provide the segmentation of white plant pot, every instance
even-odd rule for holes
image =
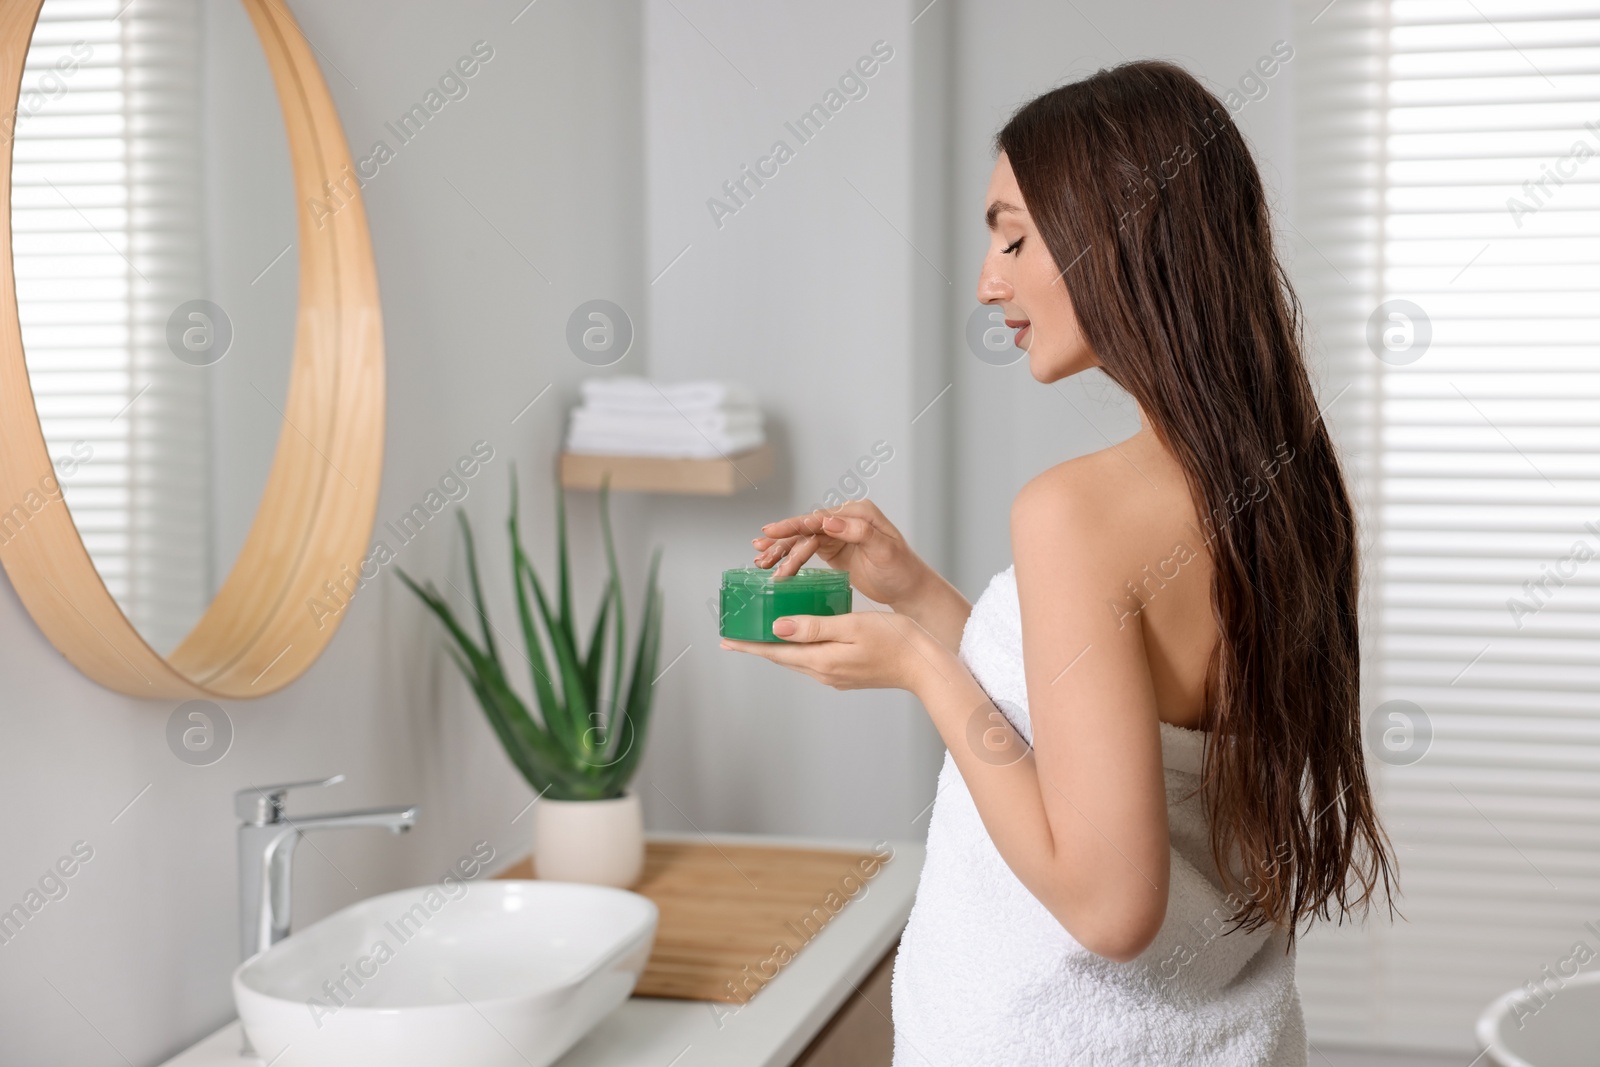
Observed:
[[[638,796],[630,791],[614,799],[573,801],[542,798],[533,805],[534,848],[533,855],[536,877],[546,880],[594,884],[626,888],[637,882],[644,867],[644,844],[641,809]]]

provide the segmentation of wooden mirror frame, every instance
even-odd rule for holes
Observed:
[[[253,698],[281,688],[302,674],[324,650],[345,611],[313,613],[311,598],[341,606],[352,591],[373,528],[382,464],[384,423],[384,359],[376,272],[364,207],[339,119],[311,47],[282,0],[243,0],[268,60],[287,131],[297,206],[335,196],[342,206],[316,220],[298,209],[299,301],[289,387],[271,471],[249,534],[215,599],[176,650],[163,658],[141,637],[105,587],[66,505],[44,440],[25,362],[13,269],[10,208],[12,147],[24,62],[43,0],[0,0],[0,120],[6,122],[0,188],[5,209],[0,224],[0,490],[0,563],[35,622],[59,651],[88,677],[117,692],[148,698]]]

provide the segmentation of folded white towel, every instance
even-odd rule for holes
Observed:
[[[756,448],[765,441],[761,432],[718,433],[700,434],[686,426],[684,434],[676,434],[667,438],[645,435],[569,433],[565,449],[570,453],[624,456],[632,455],[671,458],[699,458],[708,459],[733,456]]]
[[[762,419],[758,410],[702,410],[680,413],[673,411],[660,412],[652,411],[622,412],[606,409],[580,407],[573,410],[570,424],[572,432],[592,435],[651,436],[667,439],[683,436],[686,430],[692,435],[735,434],[761,433]]]
[[[924,1067],[929,1063],[1001,1067],[1177,1065],[1188,1067],[1304,1067],[1309,1053],[1302,1011],[1284,935],[1265,929],[1223,934],[1231,909],[1210,859],[1206,817],[1198,790],[1206,734],[1160,724],[1172,850],[1167,916],[1154,943],[1134,961],[1117,964],[1085,950],[1017,879],[993,845],[952,757],[946,754],[928,830],[926,858],[915,902],[901,940],[892,980],[895,1067]],[[1023,668],[1020,613],[1013,570],[997,575],[972,610],[959,646],[962,659],[1026,740],[1032,739]]]
[[[571,413],[566,443],[569,453],[694,458],[714,458],[746,452],[765,442],[762,417],[751,396],[740,388],[719,382],[697,382],[662,385],[636,376],[586,380],[581,386],[583,403]]]
[[[656,383],[640,377],[620,376],[588,379],[580,387],[585,408],[634,411],[702,411],[720,409],[755,409],[755,398],[744,389],[724,382],[708,381],[668,384]]]

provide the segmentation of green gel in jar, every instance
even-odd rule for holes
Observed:
[[[779,618],[796,615],[830,616],[851,613],[852,595],[847,571],[806,567],[787,578],[774,578],[771,569],[743,568],[723,571],[720,602],[720,635],[735,640],[781,642],[772,632],[773,623]]]

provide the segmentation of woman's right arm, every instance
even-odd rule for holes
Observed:
[[[917,622],[947,648],[958,653],[962,635],[973,606],[960,591],[930,567],[928,571],[929,581],[915,598],[895,605],[893,609]]]
[[[915,620],[946,647],[956,652],[972,606],[965,597],[912,550],[904,538],[873,502],[856,500],[828,512],[819,511],[770,523],[762,528],[763,536],[753,541],[758,553],[754,561],[758,567],[773,567],[777,576],[792,576],[814,554],[834,568],[849,571],[852,584],[865,596]]]

